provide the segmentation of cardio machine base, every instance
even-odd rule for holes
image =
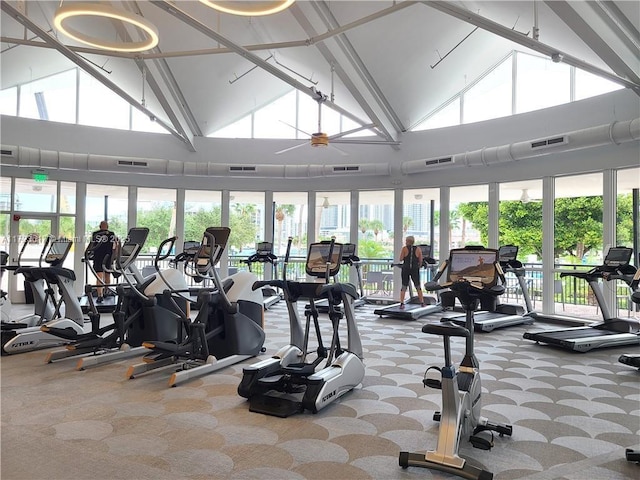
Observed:
[[[426,459],[426,454],[405,452],[400,452],[399,457],[399,466],[405,469],[411,466],[434,469],[472,480],[490,480],[494,478],[492,473],[475,466],[471,465],[468,461],[464,461],[463,466],[458,468],[430,461]]]

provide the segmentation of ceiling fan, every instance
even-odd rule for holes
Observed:
[[[520,200],[521,203],[528,203],[536,201],[540,201],[542,199],[537,198],[533,198],[529,195],[528,190],[528,189],[524,188],[526,189],[522,189],[522,192],[519,200]]]
[[[306,132],[284,122],[285,124],[310,137],[310,145],[313,147],[328,147],[332,148],[344,156],[349,154],[331,144],[336,143],[363,144],[371,144],[396,145],[400,142],[377,141],[362,139],[342,139],[340,138],[363,130],[371,129],[374,124],[368,124],[343,132],[330,136],[322,131],[321,122],[322,106],[328,97],[314,87],[310,87],[313,93],[313,99],[318,103],[318,127],[317,132],[313,133]],[[276,155],[284,153],[298,148],[307,145],[307,142],[275,152]]]

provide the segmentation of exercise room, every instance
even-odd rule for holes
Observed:
[[[640,43],[638,2],[493,1],[461,2],[368,0],[184,1],[6,1],[0,2],[0,310],[2,325],[0,372],[0,476],[6,480],[97,479],[181,479],[400,480],[423,479],[532,480],[635,479],[640,471]]]

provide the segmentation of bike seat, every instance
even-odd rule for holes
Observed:
[[[470,337],[470,332],[468,329],[461,326],[448,324],[427,324],[422,327],[422,332],[432,334],[444,336],[466,337],[464,338]]]

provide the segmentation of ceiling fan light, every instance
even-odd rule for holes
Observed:
[[[329,144],[329,138],[327,134],[325,133],[314,133],[311,137],[311,145],[314,147],[327,147]]]
[[[330,204],[328,199],[325,195],[324,200],[322,204],[322,207],[325,209],[329,208]]]
[[[264,0],[258,1],[226,1],[200,0],[200,2],[209,7],[224,13],[241,16],[261,16],[274,14],[283,11],[292,5],[295,0],[274,0],[268,1]]]
[[[111,6],[103,3],[87,3],[79,2],[65,4],[58,8],[54,17],[54,25],[57,30],[67,36],[81,43],[100,49],[124,52],[138,52],[148,50],[157,46],[159,39],[157,28],[151,22],[140,16]],[[69,26],[67,20],[77,17],[99,17],[118,20],[136,27],[144,32],[146,39],[138,42],[112,42],[85,34]]]
[[[520,202],[525,203],[529,203],[531,200],[528,193],[528,189],[523,189],[522,192],[520,199]]]

